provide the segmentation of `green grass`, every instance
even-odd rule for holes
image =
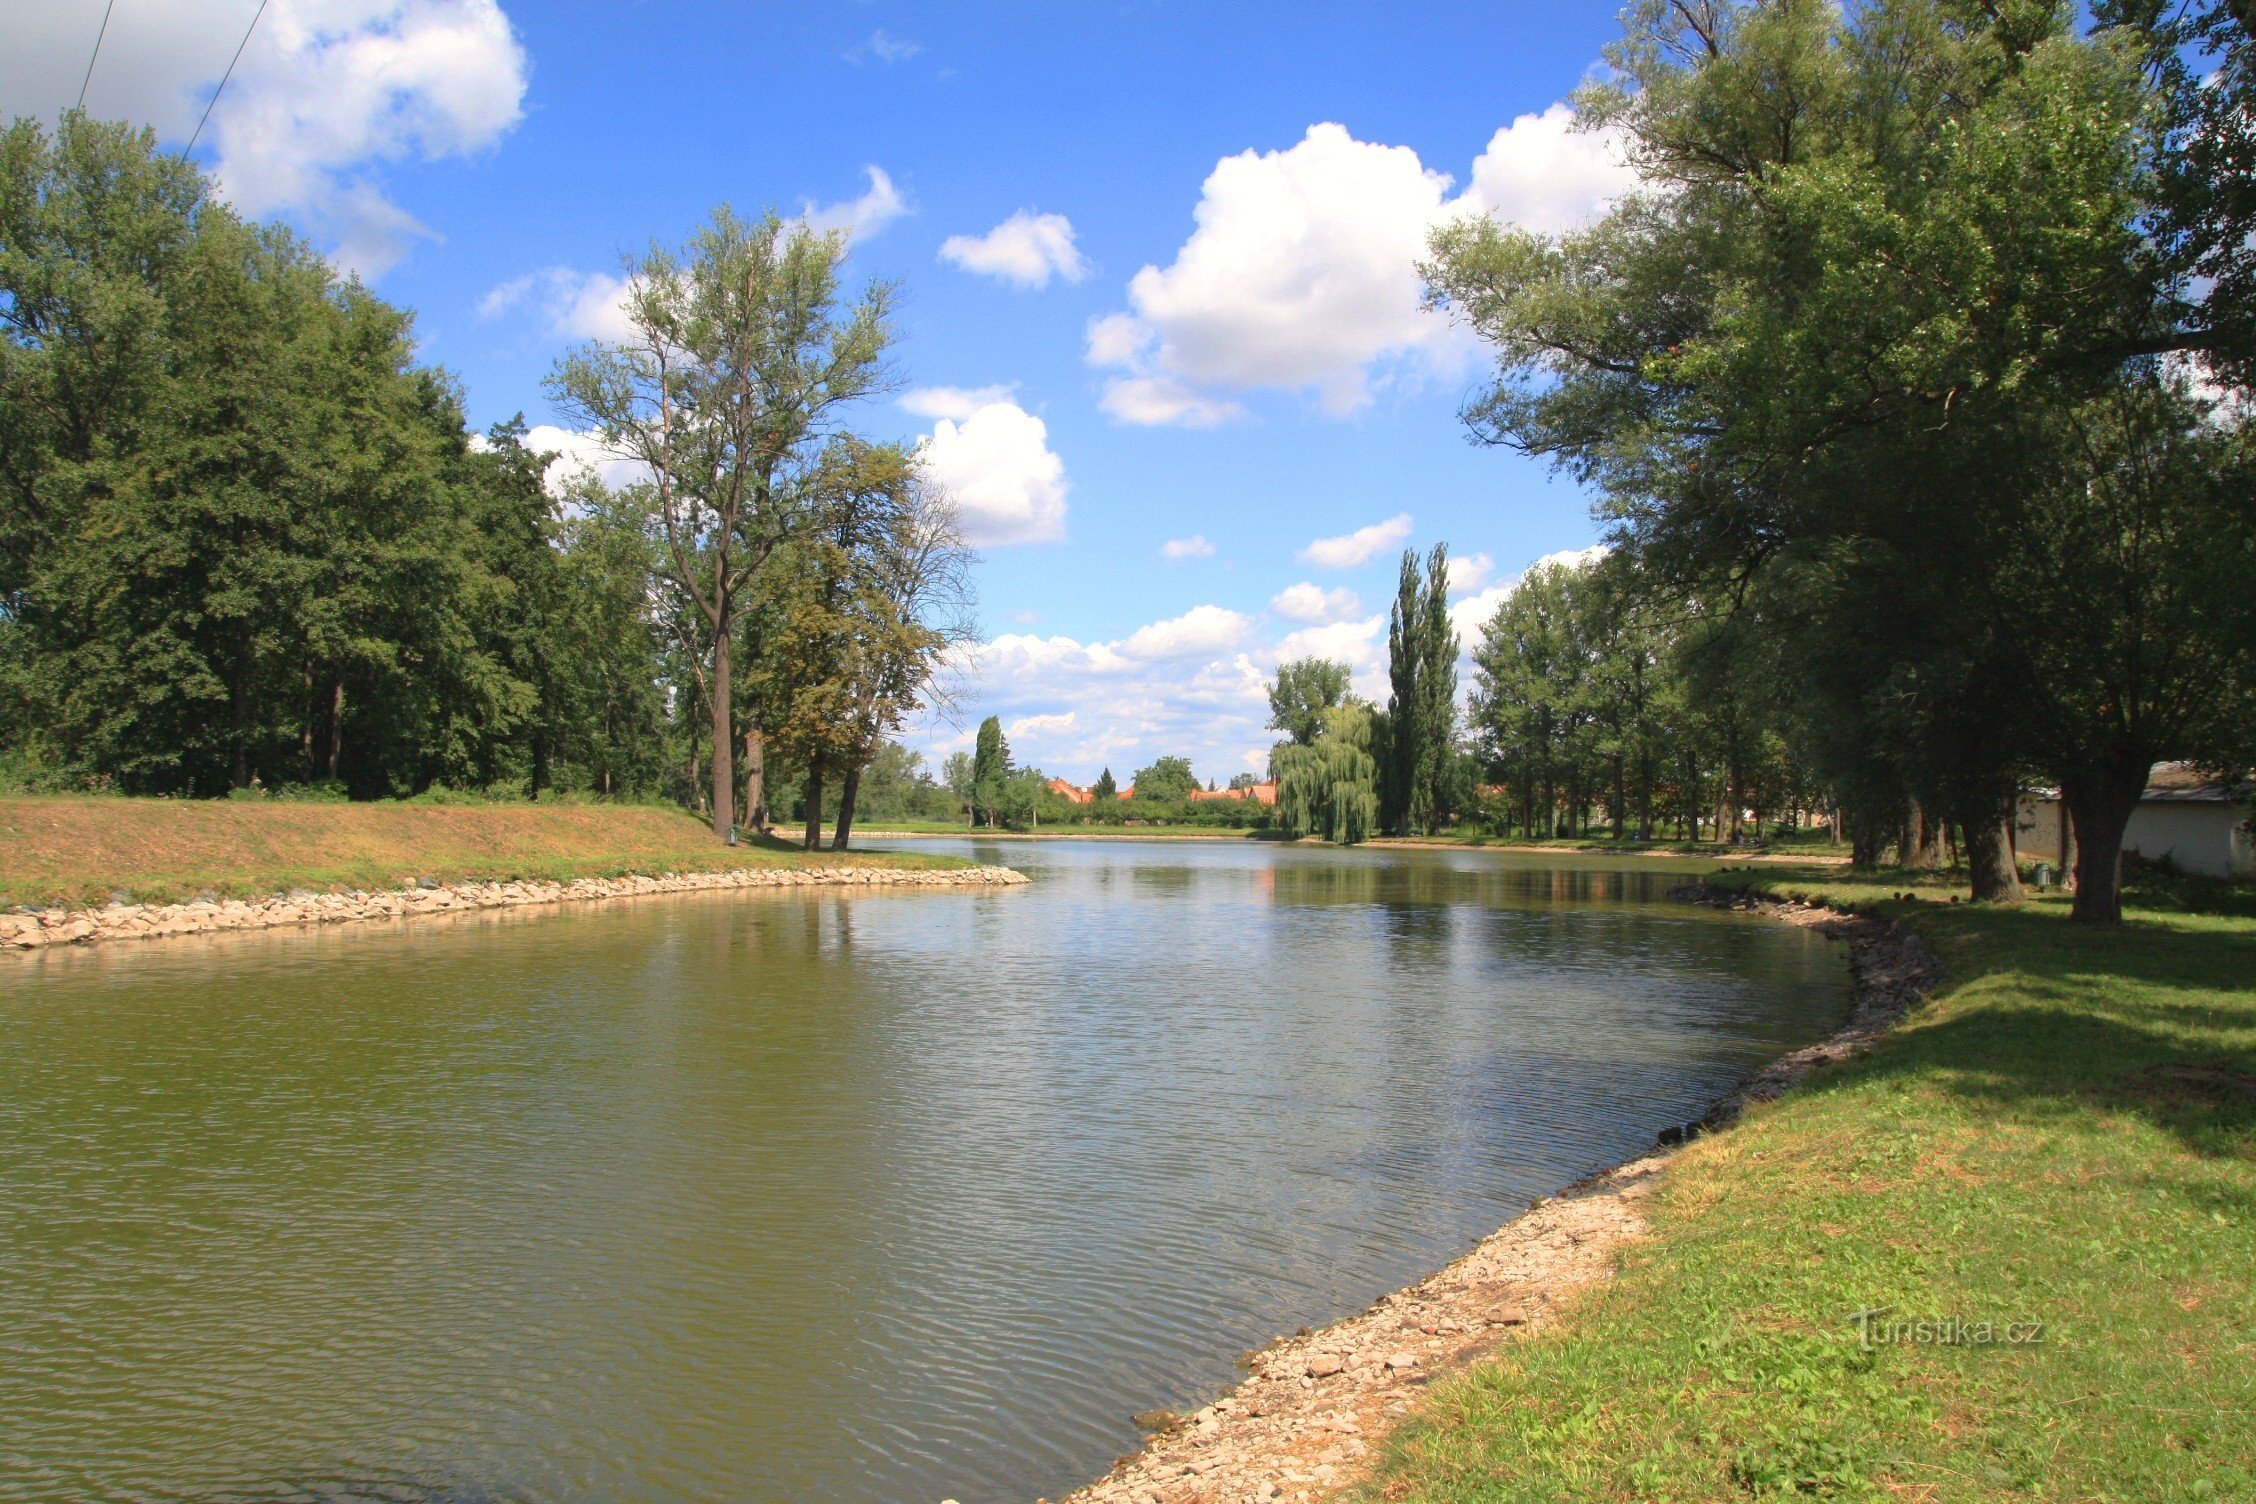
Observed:
[[[1587,1294],[1558,1326],[1443,1385],[1385,1450],[1368,1497],[1407,1501],[1851,1499],[2199,1501],[2256,1499],[2256,917],[2155,908],[2156,890],[2138,890],[2119,933],[2072,928],[2057,898],[2010,910],[1948,902],[1948,879],[1774,871],[1722,879],[1871,906],[1920,929],[1951,967],[1953,985],[1875,1050],[1681,1154],[1652,1204],[1655,1236],[1627,1255],[1620,1278]],[[1897,1320],[2043,1323],[2041,1342],[1860,1344],[1853,1313],[1882,1306]]]
[[[263,801],[193,801],[71,796],[0,796],[0,905],[101,905],[120,892],[133,901],[164,903],[197,896],[242,897],[295,889],[326,891],[393,888],[423,877],[443,882],[628,876],[814,863],[917,867],[957,866],[955,859],[911,854],[805,854],[787,842],[761,838],[726,847],[700,821],[677,809],[643,805],[389,802],[376,804]]]

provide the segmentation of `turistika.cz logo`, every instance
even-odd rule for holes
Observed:
[[[1898,1316],[1894,1306],[1858,1309],[1850,1316],[1862,1349],[1869,1352],[1881,1347],[1907,1345],[1976,1347],[2040,1345],[2044,1340],[2045,1322],[2029,1320],[1969,1320],[1955,1315]]]

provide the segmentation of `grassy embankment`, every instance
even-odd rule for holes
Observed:
[[[1925,901],[1894,901],[1911,879],[1771,871],[1723,876],[1758,890],[1868,906],[1919,929],[1949,964],[1954,984],[1881,1046],[1679,1156],[1653,1207],[1656,1235],[1556,1327],[1435,1390],[1420,1418],[1390,1442],[1370,1497],[1406,1501],[1847,1499],[2197,1501],[2256,1499],[2256,906],[2248,891],[2136,895],[2120,933],[2072,929],[2057,898],[2014,911],[1936,904],[1944,885],[1922,879]],[[1885,1328],[1919,1320],[1990,1324],[1991,1343],[1943,1342]],[[2041,1341],[2008,1342],[2006,1323],[2043,1322]],[[1861,1343],[1854,1313],[1875,1308],[1872,1346]]]
[[[782,841],[760,840],[726,848],[700,820],[680,811],[655,806],[376,804],[158,800],[102,797],[0,797],[0,904],[105,904],[118,892],[140,902],[175,902],[203,893],[235,898],[295,889],[330,891],[394,888],[427,877],[437,881],[611,877],[825,862],[920,867],[960,865],[932,856],[804,854]]]

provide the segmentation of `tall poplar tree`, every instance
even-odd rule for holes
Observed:
[[[1396,835],[1432,829],[1447,809],[1450,763],[1454,750],[1457,639],[1448,618],[1447,544],[1437,544],[1429,556],[1422,579],[1415,551],[1405,550],[1389,625],[1390,696],[1382,794],[1382,823]]]
[[[1408,835],[1413,818],[1413,794],[1420,764],[1419,725],[1417,717],[1419,673],[1423,662],[1421,596],[1417,557],[1413,550],[1405,550],[1401,559],[1397,594],[1390,613],[1388,642],[1390,693],[1388,709],[1389,736],[1384,739],[1381,788],[1381,825],[1392,835]]]
[[[978,726],[972,763],[970,802],[973,809],[984,816],[986,823],[993,825],[1010,769],[1009,750],[998,717],[989,716]]]
[[[1410,820],[1424,831],[1436,828],[1449,813],[1451,771],[1455,748],[1458,639],[1448,616],[1447,543],[1436,543],[1428,558],[1424,583],[1419,596],[1416,640],[1419,661],[1415,685],[1416,761],[1411,800]]]

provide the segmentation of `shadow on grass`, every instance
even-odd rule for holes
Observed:
[[[2077,928],[2055,913],[1970,908],[1916,919],[1951,967],[1957,985],[1941,1009],[1898,1034],[1837,1080],[1902,1078],[2025,1120],[2087,1119],[2095,1109],[2133,1116],[2166,1133],[2196,1156],[2244,1158],[2256,1153],[2256,931],[2179,927],[2162,918],[2135,919],[2116,931]]]

